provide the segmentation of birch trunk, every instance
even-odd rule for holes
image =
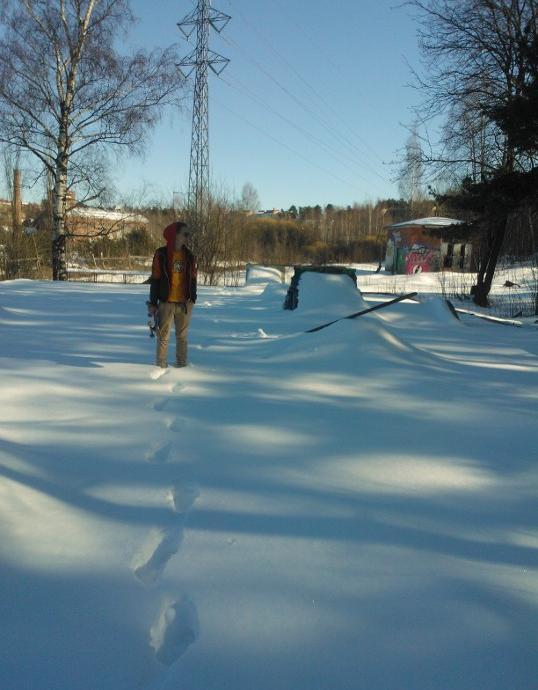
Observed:
[[[68,279],[67,270],[66,241],[66,202],[67,168],[66,161],[59,160],[57,165],[56,176],[56,182],[53,192],[52,237],[52,258],[53,280],[65,281]]]
[[[57,153],[55,175],[56,181],[53,193],[52,259],[53,275],[53,280],[65,281],[68,279],[66,249],[67,177],[71,143],[69,133],[69,121],[72,110],[79,63],[81,58],[85,43],[88,29],[96,0],[89,0],[85,15],[80,21],[80,26],[76,44],[71,47],[70,56],[70,66],[65,85],[62,84],[61,60],[57,66],[57,78],[61,103],[61,114],[57,144]],[[61,7],[63,17],[64,11],[63,1]]]

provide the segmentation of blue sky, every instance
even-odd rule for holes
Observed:
[[[214,6],[233,17],[222,35],[212,34],[211,48],[232,60],[221,78],[210,76],[210,158],[213,185],[231,197],[238,198],[245,181],[255,185],[263,208],[332,203],[339,205],[397,195],[397,185],[392,182],[394,167],[390,165],[409,136],[403,125],[412,122],[411,104],[416,103],[419,95],[407,85],[411,76],[407,62],[418,64],[416,25],[403,9],[394,9],[394,0],[334,0],[330,3],[315,0],[275,0],[266,3],[247,0],[215,0]],[[169,112],[152,136],[144,161],[134,159],[118,166],[115,179],[119,192],[161,199],[172,198],[174,191],[184,193],[188,180],[191,123],[190,99],[182,112]],[[181,37],[175,24],[194,8],[195,0],[133,0],[132,7],[140,20],[129,42],[149,48],[179,42],[185,55],[192,49]]]
[[[248,181],[257,189],[262,209],[331,203],[340,206],[398,195],[393,163],[409,135],[404,126],[412,122],[411,106],[419,101],[419,94],[407,85],[411,78],[408,62],[417,67],[419,60],[415,24],[404,9],[394,9],[395,0],[273,0],[266,2],[247,0],[214,0],[213,5],[233,18],[221,35],[211,35],[211,49],[231,59],[220,79],[210,74],[210,162],[213,187],[231,199],[239,199],[243,185]],[[171,203],[175,194],[184,195],[188,185],[191,127],[191,98],[186,96],[183,110],[169,110],[150,137],[144,158],[121,160],[114,167],[112,179],[120,198],[137,203],[157,201]],[[178,44],[180,55],[187,55],[193,48],[182,37],[176,24],[194,8],[196,0],[130,0],[138,21],[127,39],[127,46],[150,49]],[[39,193],[26,189],[27,196]]]

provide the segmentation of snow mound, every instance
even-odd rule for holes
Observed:
[[[452,365],[444,359],[413,344],[395,330],[381,321],[374,313],[360,318],[351,320],[344,319],[316,333],[297,333],[293,336],[272,342],[267,359],[275,363],[284,362],[295,363],[299,372],[306,357],[320,375],[333,375],[336,370],[346,377],[359,375],[369,377],[371,371],[384,371],[388,377],[407,375],[413,380],[420,372],[433,371],[438,373],[452,369]]]
[[[427,321],[433,324],[452,326],[459,323],[458,319],[452,311],[446,299],[438,296],[433,298],[421,298],[420,303],[416,312],[416,317],[422,321]]]
[[[249,264],[247,267],[246,276],[246,285],[254,285],[262,283],[282,283],[282,271],[276,268]]]
[[[267,355],[267,359],[275,364],[280,362],[293,363],[299,372],[305,360],[322,371],[331,369],[340,372],[345,378],[358,375],[370,378],[375,371],[385,376],[417,376],[419,371],[437,371],[450,369],[450,365],[441,357],[418,347],[384,323],[374,315],[368,315],[357,319],[345,319],[315,333],[297,333],[293,336],[271,342],[271,351]]]
[[[391,328],[376,318],[366,317],[359,319],[356,323],[361,332],[360,349],[360,355],[369,366],[388,370],[392,365],[409,366],[416,370],[416,366],[437,367],[445,362],[436,355],[421,349],[400,336]]]
[[[280,283],[273,282],[269,282],[264,288],[262,292],[262,296],[269,301],[269,300],[278,302],[281,304],[284,300],[286,296],[287,292],[287,286]]]
[[[361,370],[382,370],[423,367],[446,368],[445,360],[412,344],[383,318],[379,318],[379,312],[374,312],[355,319],[346,319],[349,315],[370,308],[372,304],[366,302],[347,275],[304,273],[299,284],[299,300],[296,310],[283,312],[287,317],[290,339],[284,339],[279,343],[274,343],[272,356],[278,361],[284,359],[300,361],[306,351],[312,360],[317,360],[321,370],[336,366],[349,372]],[[444,300],[439,299],[420,304],[414,303],[406,323],[427,323],[429,328],[435,328],[443,323],[458,323]],[[308,333],[309,329],[331,322],[336,321],[320,331]]]
[[[334,318],[351,314],[368,307],[361,294],[348,275],[326,274],[311,272],[306,272],[301,275],[299,286],[299,294],[297,311],[303,314],[326,316]]]

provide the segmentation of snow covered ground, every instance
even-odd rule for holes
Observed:
[[[448,271],[419,273],[410,275],[393,275],[384,271],[377,273],[375,264],[354,264],[357,274],[359,287],[367,292],[402,293],[417,291],[424,295],[442,295],[466,308],[499,317],[512,317],[517,315],[529,318],[536,313],[536,295],[538,291],[538,267],[530,262],[497,268],[489,297],[491,306],[486,309],[480,309],[472,302],[470,296],[472,287],[476,282],[477,277],[475,273],[461,273]]]
[[[191,366],[154,379],[153,346],[145,325],[146,286],[56,284],[26,281],[0,282],[0,689],[9,690],[537,690],[538,686],[538,424],[538,335],[535,327],[512,328],[470,318],[458,322],[440,300],[402,303],[355,321],[344,321],[311,335],[303,330],[388,298],[361,297],[347,276],[303,276],[297,311],[282,311],[285,288],[269,270],[240,289],[202,288],[191,327]]]
[[[448,298],[463,308],[497,317],[512,317],[536,320],[536,297],[538,289],[538,268],[532,264],[518,264],[497,270],[490,295],[490,308],[478,308],[470,299],[471,288],[476,282],[476,273],[459,273],[450,271],[421,273],[412,275],[393,275],[383,270],[377,271],[378,264],[351,264],[350,266],[356,270],[359,288],[369,293],[401,294],[417,291],[424,295],[433,296],[437,295]],[[149,277],[150,269],[126,270],[99,269],[70,264],[70,280],[83,282],[141,284]],[[222,287],[229,286],[244,286],[249,269],[245,270],[236,269],[226,271],[216,277],[216,284]],[[293,266],[283,269],[288,283],[294,272]],[[281,279],[281,273],[277,269],[273,273],[275,279]],[[248,264],[255,271],[259,271],[259,266]],[[199,282],[204,284],[204,276],[199,274]]]

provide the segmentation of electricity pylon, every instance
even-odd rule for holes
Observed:
[[[197,7],[177,25],[188,41],[196,31],[196,48],[179,63],[179,67],[187,70],[182,72],[186,78],[195,72],[189,181],[188,202],[190,211],[195,214],[198,221],[206,217],[209,204],[209,133],[208,110],[208,68],[218,75],[225,69],[229,60],[209,49],[209,37],[211,28],[220,33],[229,22],[231,17],[211,7],[211,0],[198,0]]]

